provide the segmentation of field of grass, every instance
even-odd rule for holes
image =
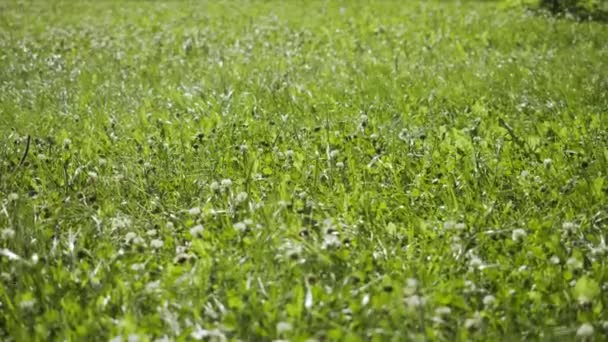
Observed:
[[[0,341],[168,341],[177,340],[406,341],[606,339],[608,328],[608,34],[607,24],[559,19],[501,6],[499,2],[445,1],[230,1],[33,2],[8,0],[0,2]]]

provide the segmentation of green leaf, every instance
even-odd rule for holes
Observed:
[[[586,276],[584,276],[578,280],[573,290],[573,295],[579,302],[583,303],[587,303],[591,301],[600,295],[601,291],[598,283],[594,280]]]

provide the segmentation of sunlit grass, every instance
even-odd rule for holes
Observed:
[[[603,338],[607,332],[608,248],[605,242],[608,219],[608,31],[605,24],[537,16],[517,8],[505,9],[492,2],[246,2],[4,2],[0,4],[0,339],[5,340],[276,340],[458,340]]]

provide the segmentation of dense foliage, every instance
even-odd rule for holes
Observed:
[[[580,22],[511,9],[498,10],[496,2],[335,1],[195,2],[39,2],[1,1],[0,6],[0,340],[274,340],[389,340],[604,339],[608,330],[608,263],[606,241],[608,218],[608,31],[602,22]]]

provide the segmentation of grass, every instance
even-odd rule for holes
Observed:
[[[608,248],[605,243],[608,221],[608,38],[607,24],[537,16],[490,2],[239,1],[233,2],[30,2],[13,0],[0,2],[0,338],[7,341],[46,340],[310,340],[541,340],[570,339],[605,340],[608,327]]]

